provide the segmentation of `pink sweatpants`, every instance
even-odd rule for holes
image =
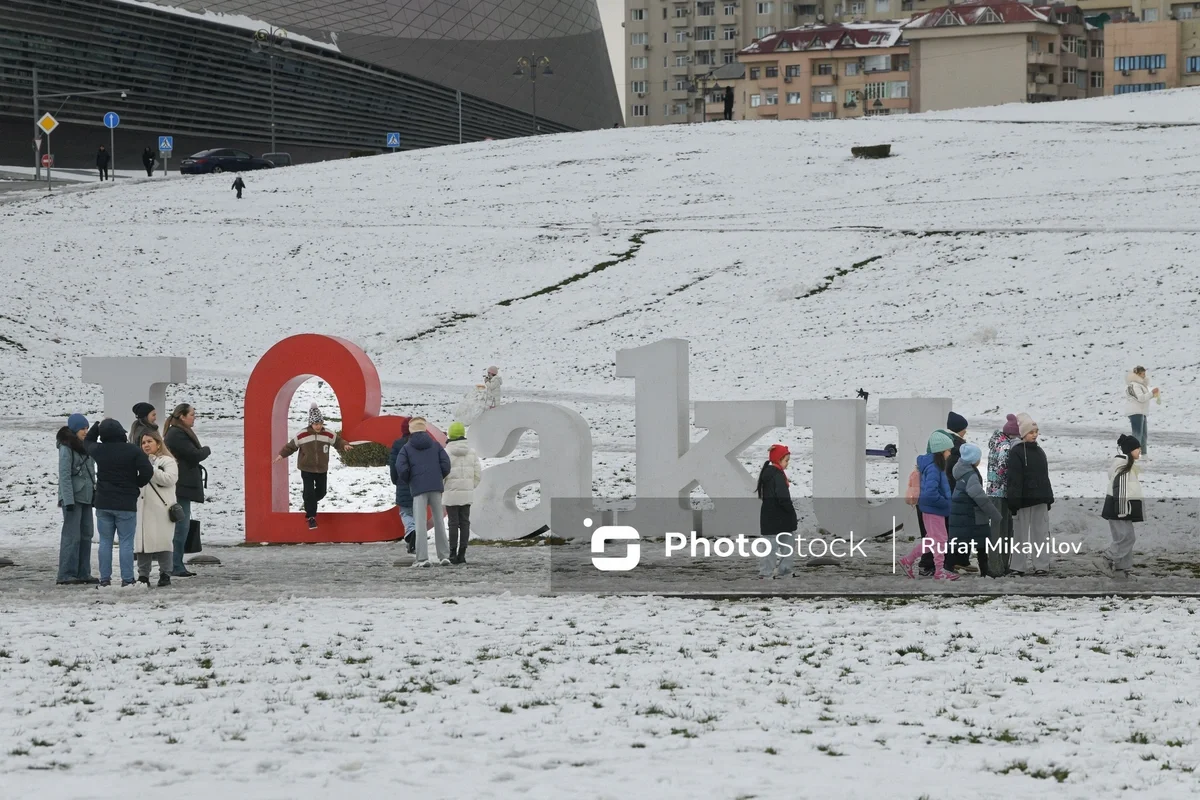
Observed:
[[[931,552],[935,567],[935,575],[943,574],[944,556],[948,540],[948,536],[945,517],[921,512],[925,528],[926,536],[914,548],[909,555],[900,560],[905,564],[911,566],[926,552]]]

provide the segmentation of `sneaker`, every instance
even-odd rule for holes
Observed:
[[[312,530],[318,528],[316,518],[314,515],[313,517],[307,517],[307,524],[309,529]]]
[[[439,565],[444,567],[447,566],[451,566],[451,562],[449,558],[444,558],[439,561]]]
[[[98,585],[101,587],[108,587],[112,584],[109,579],[100,579]]]
[[[148,589],[150,584],[148,576],[140,576],[136,579],[138,583],[143,585]]]
[[[122,580],[121,588],[127,588],[131,587],[135,585],[136,581],[132,580]]]
[[[908,578],[913,579],[915,578],[913,564],[907,562],[903,559],[900,559],[898,563],[901,569]]]
[[[959,579],[959,575],[953,572],[940,571],[935,573],[933,576],[935,580],[941,580],[954,581]]]
[[[1120,582],[1126,582],[1130,581],[1132,577],[1130,571],[1124,570],[1116,570],[1112,576],[1113,580]]]
[[[953,568],[956,573],[963,574],[975,574],[979,572],[978,568],[968,564],[959,564]]]
[[[1035,577],[1045,577],[1049,575],[1048,570],[1042,569],[1037,569],[1031,574]]]
[[[1025,573],[1022,571],[1018,571],[1010,569],[1005,572],[1004,577],[1024,577]]]
[[[63,581],[56,581],[56,585],[62,586],[73,585],[78,585],[82,583],[82,581],[75,579],[70,579]]]
[[[426,568],[431,567],[431,562],[428,560],[416,560],[412,565],[413,568]]]
[[[167,587],[171,585],[170,575],[166,574],[161,574],[157,583],[157,587]]]
[[[933,577],[935,573],[932,568],[927,568],[921,567],[918,573],[920,577]]]
[[[85,578],[78,579],[78,583],[84,585],[96,585],[100,583],[100,580],[95,577],[89,576]]]
[[[1103,573],[1109,577],[1115,577],[1113,563],[1105,554],[1100,554],[1092,559],[1092,563]]]
[[[170,576],[177,577],[196,577],[197,573],[189,571],[185,569],[181,572],[172,572]]]

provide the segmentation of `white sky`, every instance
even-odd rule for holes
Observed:
[[[625,104],[624,39],[624,32],[622,26],[624,11],[624,0],[597,0],[607,42],[615,80],[623,109]]]

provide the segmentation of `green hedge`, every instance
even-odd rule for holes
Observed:
[[[337,453],[344,466],[353,467],[383,467],[387,465],[388,448],[381,444],[373,442],[364,442],[355,445],[349,453]],[[339,436],[342,431],[338,431]]]

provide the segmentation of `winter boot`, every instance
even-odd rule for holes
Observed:
[[[157,587],[167,587],[171,585],[171,581],[169,575],[165,573],[160,573],[159,579],[157,583]]]
[[[143,585],[148,589],[150,584],[148,576],[139,576],[137,579],[138,583]]]
[[[913,564],[904,558],[900,558],[898,563],[903,572],[911,579],[915,578]]]
[[[315,516],[311,516],[307,518],[307,524],[309,529],[312,530],[317,528],[317,521]]]

